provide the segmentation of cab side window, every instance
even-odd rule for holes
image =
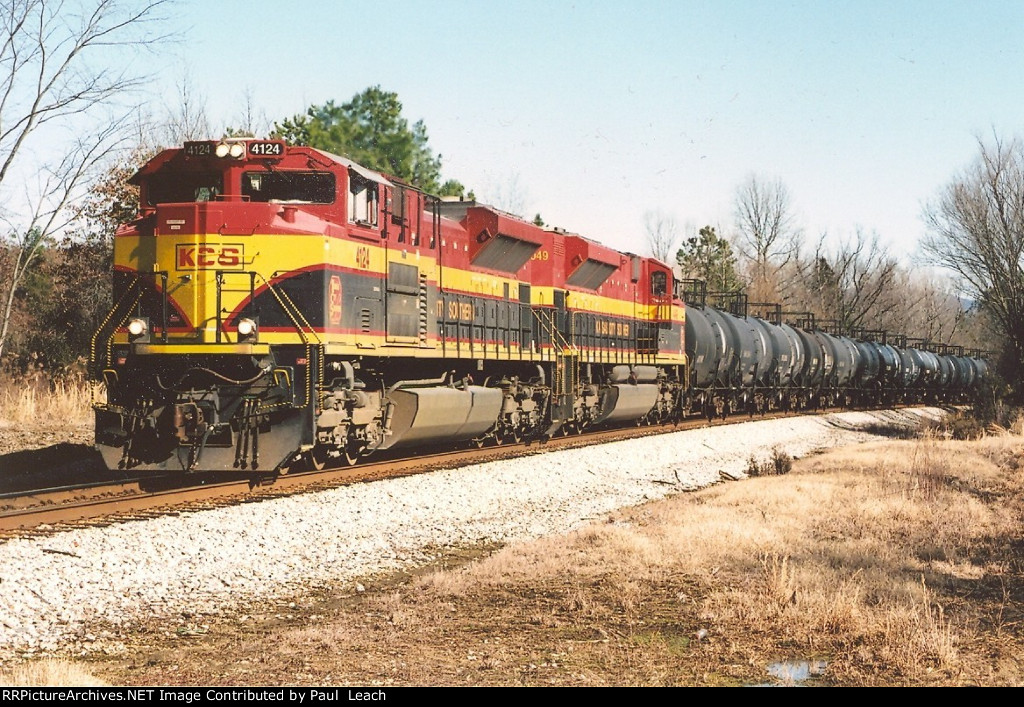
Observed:
[[[667,274],[662,271],[655,271],[651,273],[651,294],[658,296],[665,295],[667,292]]]
[[[350,171],[349,178],[348,211],[348,219],[350,223],[366,226],[376,227],[378,223],[378,185]]]

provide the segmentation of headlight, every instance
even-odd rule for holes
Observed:
[[[245,145],[241,143],[232,143],[229,148],[229,152],[230,156],[237,159],[243,156],[245,152]]]
[[[257,325],[253,319],[247,318],[243,318],[237,322],[236,329],[240,340],[253,337],[256,335]]]
[[[136,338],[145,335],[148,330],[148,324],[145,319],[135,318],[130,320],[128,327],[128,331],[131,336]]]
[[[226,157],[229,153],[230,148],[228,144],[222,142],[217,145],[215,149],[215,155],[220,158]]]

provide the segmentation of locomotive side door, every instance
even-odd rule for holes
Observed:
[[[349,170],[348,217],[349,231],[354,240],[353,260],[344,262],[346,266],[355,269],[358,275],[346,281],[345,273],[340,273],[343,325],[354,329],[357,348],[372,348],[376,346],[384,324],[384,305],[383,298],[386,270],[386,243],[383,238],[386,228],[380,215],[380,202],[383,185],[353,170]]]
[[[398,184],[384,187],[385,197],[384,227],[382,233],[387,262],[385,289],[386,343],[394,345],[426,346],[428,338],[429,291],[428,282],[431,258],[421,258],[423,249],[429,249],[432,241],[430,234],[423,234],[421,194]]]

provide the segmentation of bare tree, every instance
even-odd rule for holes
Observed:
[[[122,0],[7,0],[0,15],[0,189],[8,206],[2,217],[9,227],[10,266],[2,279],[5,286],[0,305],[0,356],[10,333],[11,317],[18,288],[46,243],[70,222],[69,209],[80,193],[81,186],[98,162],[121,143],[127,113],[119,117],[109,115],[143,79],[137,72],[105,65],[112,51],[123,52],[153,44],[160,38],[153,34],[162,20],[158,15],[167,0],[151,0],[139,3]],[[34,190],[15,193],[10,185],[36,173]],[[48,162],[36,162],[44,146],[59,150],[60,156]],[[121,56],[117,66],[139,66]],[[67,142],[59,139],[66,134],[78,135]]]
[[[679,236],[677,223],[675,218],[658,210],[644,212],[644,225],[648,249],[653,257],[665,263],[671,263]]]
[[[951,281],[932,272],[913,271],[901,268],[894,279],[891,298],[897,304],[887,311],[884,323],[879,325],[894,333],[904,333],[912,337],[943,344],[965,344],[964,337],[976,338],[972,329],[976,327],[963,303],[953,290]]]
[[[827,235],[822,235],[812,256],[798,264],[796,269],[803,284],[804,293],[799,302],[800,306],[814,312],[824,319],[833,320],[845,331],[863,327],[886,327],[885,314],[895,306],[893,285],[898,271],[897,262],[880,243],[877,234],[868,235],[858,228],[854,235],[830,249],[827,244]]]
[[[205,110],[206,98],[196,87],[190,75],[186,73],[176,85],[176,99],[173,105],[165,105],[164,113],[166,119],[156,132],[161,143],[165,146],[179,145],[186,141],[209,139],[212,135],[212,129]]]
[[[512,214],[519,215],[526,213],[528,195],[521,183],[519,174],[515,172],[509,174],[504,184],[493,184],[489,192],[489,203],[499,209]]]
[[[1008,379],[1015,383],[1019,394],[1024,394],[1024,144],[1017,138],[1007,142],[996,137],[990,146],[979,139],[979,154],[976,162],[941,190],[939,197],[924,208],[924,218],[929,232],[922,244],[922,251],[928,260],[955,273],[967,295],[973,297],[988,313],[1005,339],[1003,369]]]
[[[73,219],[74,215],[68,208],[77,193],[77,188],[104,158],[109,150],[114,148],[121,142],[116,136],[123,126],[119,121],[85,140],[76,140],[58,164],[45,167],[40,174],[40,185],[36,193],[26,195],[26,200],[33,205],[33,211],[11,229],[10,263],[7,271],[8,285],[0,312],[0,355],[2,355],[8,335],[18,287],[23,280],[44,246]]]
[[[255,137],[269,135],[272,125],[264,111],[257,109],[254,89],[248,85],[243,92],[238,112],[232,119],[235,124],[227,128],[225,134],[230,137]]]
[[[780,295],[776,274],[792,260],[798,246],[800,231],[795,222],[789,191],[781,180],[768,181],[752,174],[737,189],[735,200],[735,220],[737,232],[735,243],[738,254],[749,263],[750,294],[757,301],[776,301]]]

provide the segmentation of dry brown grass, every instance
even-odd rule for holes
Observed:
[[[0,672],[0,686],[39,687],[94,687],[109,686],[109,683],[102,681],[91,674],[81,665],[65,660],[46,659],[14,667],[7,671]]]
[[[61,423],[78,423],[90,420],[92,412],[91,406],[96,392],[93,385],[80,377],[51,381],[39,378],[5,376],[0,373],[0,421],[22,424]]]
[[[482,548],[473,562],[454,557],[414,577],[366,578],[367,592],[334,591],[299,599],[300,606],[283,618],[273,612],[242,623],[228,619],[214,621],[209,634],[170,646],[143,635],[135,636],[132,656],[94,667],[114,684],[247,684],[576,685],[733,685],[765,682],[767,665],[779,659],[826,661],[825,683],[842,685],[1023,685],[1024,568],[1020,530],[1024,509],[1024,439],[1007,431],[974,442],[956,442],[937,437],[863,445],[800,460],[789,474],[730,483],[627,510],[571,534],[501,549]]]
[[[791,477],[755,479],[669,500],[625,513],[617,522],[591,526],[567,538],[547,540],[502,552],[455,572],[434,573],[416,581],[415,589],[439,600],[459,601],[498,590],[520,594],[540,582],[568,588],[561,619],[576,624],[598,621],[643,625],[645,603],[663,604],[656,595],[681,577],[696,584],[692,594],[680,591],[698,609],[689,615],[683,643],[724,641],[735,649],[748,642],[771,646],[780,655],[809,659],[827,655],[833,677],[858,684],[939,682],[973,675],[979,656],[961,653],[961,645],[977,642],[986,625],[1006,627],[1006,610],[1020,606],[1009,598],[1007,560],[992,560],[1016,536],[1022,515],[1015,460],[1020,458],[1021,440],[1008,434],[975,442],[950,442],[933,436],[911,441],[882,443],[839,451],[801,462]],[[1000,588],[992,606],[980,612],[963,604],[965,595],[988,591],[987,585]],[[1013,582],[1019,577],[1020,558],[1011,559]]]

